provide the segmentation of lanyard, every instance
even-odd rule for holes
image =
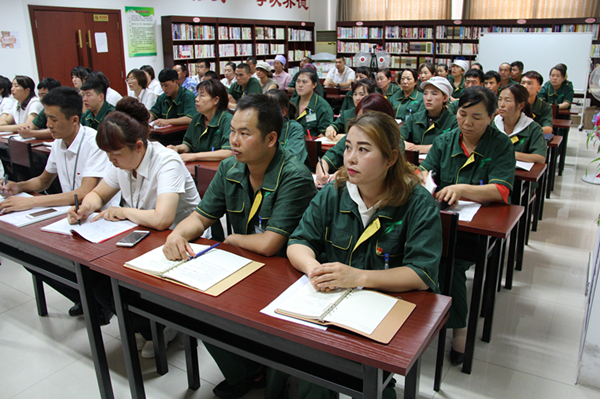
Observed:
[[[85,137],[85,131],[81,125],[79,129],[82,129],[82,136],[80,142],[78,146],[73,173],[73,175],[71,187],[71,191],[75,191],[75,183],[77,172],[77,168],[81,147]],[[68,164],[66,151],[64,155],[65,161],[65,171],[67,174],[67,181],[69,180],[68,175]]]
[[[141,176],[140,181],[137,202],[135,206],[135,209],[140,209],[139,207],[141,195],[141,191],[145,180],[144,176]],[[134,203],[133,200],[133,191],[132,178],[130,178],[130,204],[132,208]],[[150,150],[149,159],[150,161],[152,158],[153,146],[148,149]]]

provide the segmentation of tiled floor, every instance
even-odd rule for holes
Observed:
[[[465,375],[446,361],[442,390],[437,394],[432,390],[435,350],[431,347],[424,355],[420,394],[425,398],[600,398],[600,391],[576,385],[579,347],[585,306],[584,292],[588,259],[594,240],[600,200],[600,187],[582,183],[580,179],[595,152],[585,148],[585,135],[572,129],[564,177],[559,178],[551,200],[547,200],[544,218],[526,250],[524,271],[516,272],[513,291],[504,290],[498,294],[492,343],[477,342],[473,374]],[[98,398],[99,394],[83,319],[69,317],[66,313],[71,303],[50,288],[46,289],[49,308],[49,317],[37,317],[30,275],[21,267],[3,259],[0,268],[0,398],[33,399]],[[187,390],[183,347],[178,337],[168,348],[169,372],[163,376],[156,374],[153,361],[142,359],[147,398],[213,398],[212,388],[223,378],[203,346],[199,351],[202,386],[197,392]],[[130,398],[116,320],[103,329],[115,397]],[[262,391],[248,393],[247,398],[262,398]],[[403,378],[398,377],[397,391],[401,398]]]

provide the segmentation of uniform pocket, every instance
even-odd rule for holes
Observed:
[[[351,246],[353,236],[349,233],[342,230],[326,228],[326,232],[325,237],[326,242],[333,246],[334,248],[339,249],[346,251],[350,249],[350,244]]]

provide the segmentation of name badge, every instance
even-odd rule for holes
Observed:
[[[513,144],[518,142],[519,141],[519,137],[517,136],[513,136],[511,139],[511,141]]]
[[[315,122],[317,119],[317,115],[313,113],[306,115],[306,122]]]

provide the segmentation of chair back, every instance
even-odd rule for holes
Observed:
[[[553,119],[558,119],[558,106],[554,104],[551,104],[553,116]]]
[[[12,178],[16,181],[25,181],[32,177],[31,175],[32,163],[32,150],[31,143],[17,140],[10,138],[8,140],[9,155],[12,173]]]
[[[203,198],[212,180],[216,174],[217,170],[210,169],[202,166],[203,165],[195,165],[195,176],[196,186],[201,198]]]
[[[305,140],[309,163],[309,169],[314,172],[318,162],[319,157],[321,157],[322,153],[321,142],[307,139]]]
[[[419,166],[419,152],[417,149],[416,151],[410,150],[405,150],[405,153],[404,151],[406,161],[416,166]]]
[[[440,280],[442,283],[440,286],[441,293],[448,296],[451,294],[452,280],[454,265],[455,252],[458,233],[459,214],[447,211],[440,211],[442,226],[443,245],[440,272]]]

